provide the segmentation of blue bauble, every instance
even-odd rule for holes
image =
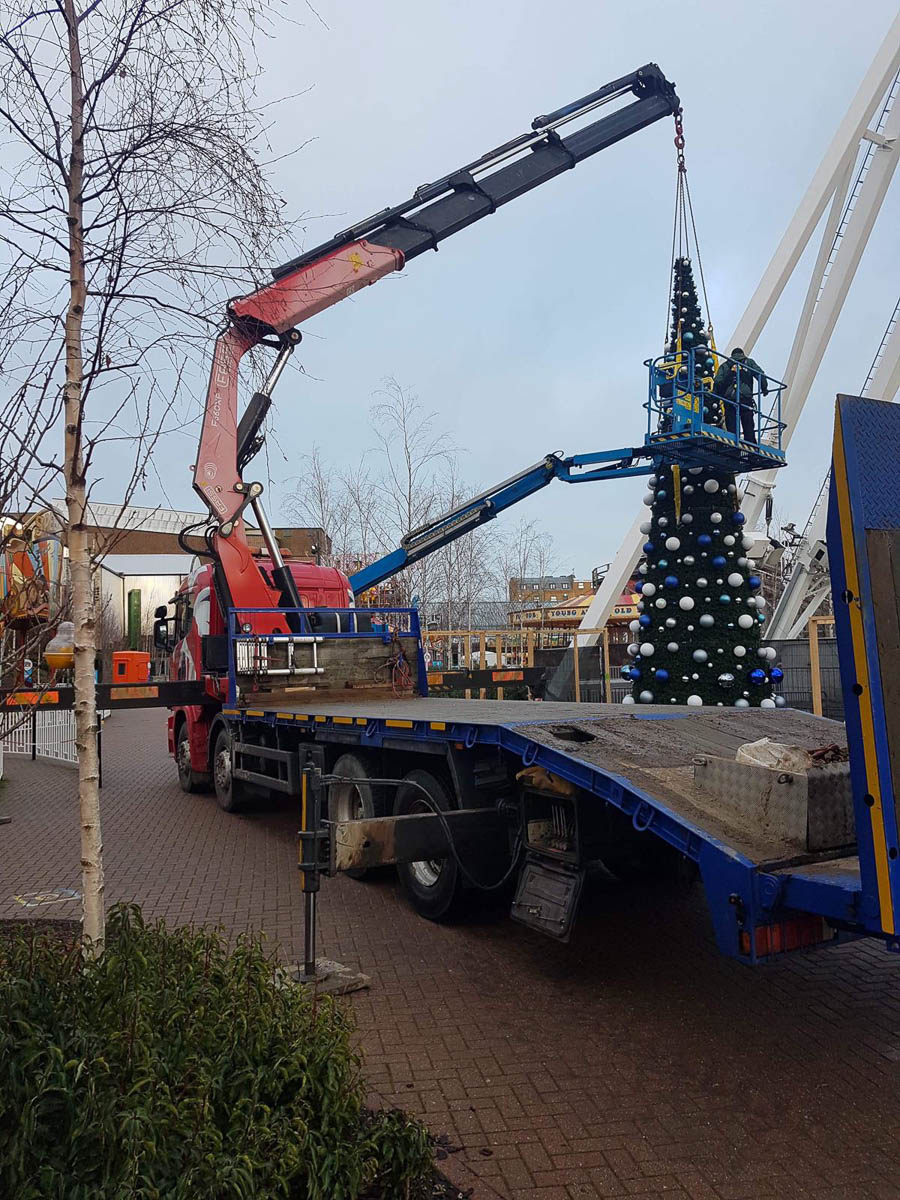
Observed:
[[[632,667],[629,673],[629,677],[633,680],[637,680],[641,678],[641,672],[639,669]]]
[[[683,334],[682,339],[683,343],[689,343],[693,342],[694,338],[694,333],[688,331]]]
[[[659,489],[656,494],[656,500],[665,500],[667,497],[667,492],[663,489]]]
[[[652,617],[648,614],[642,614],[638,619],[640,625],[645,627],[650,625],[652,622]]]
[[[655,677],[658,682],[665,682],[669,679],[669,674],[667,670],[663,668],[657,668],[655,672]]]
[[[719,598],[719,602],[723,604],[728,604],[732,601],[730,595],[726,594],[722,594]]]
[[[760,668],[755,668],[750,672],[748,677],[751,684],[758,686],[766,682],[766,672]]]
[[[712,566],[718,569],[723,569],[726,565],[726,558],[720,555],[716,555],[712,560]]]
[[[773,667],[770,672],[770,677],[773,682],[780,682],[784,677],[784,673],[782,669],[778,667]]]
[[[643,550],[645,554],[652,554],[655,548],[654,543],[647,541],[649,542],[644,543]]]
[[[657,566],[661,569],[664,569],[668,567],[668,560],[664,558],[660,558],[657,562]]]
[[[697,541],[699,545],[703,546],[707,546],[711,544],[711,538],[709,534],[703,533],[698,536]]]
[[[760,577],[753,575],[749,576],[747,581],[748,585],[751,589],[758,589],[761,585],[761,581]]]
[[[678,586],[679,582],[678,578],[673,575],[667,575],[664,580],[664,586],[668,588],[674,588]]]
[[[733,520],[734,524],[739,525],[743,525],[746,519],[744,514],[740,511],[736,511],[733,515]]]
[[[638,594],[642,592],[643,588],[643,580],[637,580],[634,586],[634,591]]]

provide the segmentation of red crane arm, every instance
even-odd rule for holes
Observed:
[[[221,526],[237,519],[250,498],[244,491],[238,463],[238,370],[241,357],[267,334],[285,334],[306,320],[405,264],[402,252],[358,241],[330,254],[327,258],[297,268],[294,272],[228,305],[232,324],[216,340],[197,461],[194,467],[194,489],[200,494]]]
[[[275,270],[273,283],[228,304],[230,326],[216,340],[193,485],[208,507],[215,526],[208,540],[217,562],[216,580],[223,608],[300,607],[293,577],[283,562],[259,500],[263,485],[243,482],[242,470],[262,445],[261,431],[275,382],[299,337],[297,325],[387,274],[505,204],[636,131],[681,110],[673,84],[651,63],[553,112],[536,118],[528,131],[452,173],[417,189],[408,201],[373,215]],[[244,353],[261,342],[278,346],[278,357],[263,387],[254,395],[239,422],[237,412],[239,363]],[[251,555],[241,518],[247,504],[251,504],[273,564],[270,580]],[[558,129],[628,95],[636,100],[561,136]],[[260,628],[274,628],[275,615],[252,622]]]

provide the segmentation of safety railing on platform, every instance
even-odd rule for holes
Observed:
[[[699,454],[712,465],[743,470],[783,465],[785,458],[781,440],[785,426],[781,418],[782,394],[786,385],[749,364],[749,360],[724,357],[704,347],[663,354],[644,363],[649,369],[649,395],[645,407],[648,414],[646,444],[663,447],[674,456],[689,455],[695,463]]]
[[[406,608],[364,609],[352,608],[328,608],[272,609],[229,609],[228,618],[228,703],[236,703],[242,689],[238,679],[297,678],[326,675],[326,668],[321,659],[322,649],[327,642],[348,639],[372,641],[379,640],[387,647],[400,638],[415,639],[418,662],[407,664],[423,695],[427,688],[421,651],[421,638],[418,610]],[[285,628],[277,632],[266,632],[275,620]]]

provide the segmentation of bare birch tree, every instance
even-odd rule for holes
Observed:
[[[507,620],[511,611],[521,604],[514,597],[522,592],[521,581],[530,578],[543,578],[553,572],[556,554],[552,537],[534,520],[521,519],[498,533],[494,553],[494,574],[502,590]]]
[[[250,286],[273,241],[282,231],[281,207],[266,181],[264,121],[253,105],[252,39],[270,5],[264,0],[51,0],[40,5],[14,0],[5,9],[0,39],[1,204],[3,213],[0,307],[4,321],[0,371],[11,392],[0,413],[0,455],[20,465],[6,506],[18,509],[41,499],[53,477],[65,486],[67,541],[75,638],[75,707],[85,939],[89,954],[103,950],[104,911],[94,668],[97,622],[93,601],[87,515],[91,482],[114,457],[133,463],[125,475],[125,497],[153,471],[151,454],[160,435],[196,420],[197,405],[175,397],[177,382],[218,323],[224,297]]]
[[[377,444],[376,455],[380,469],[375,482],[375,489],[380,501],[378,513],[382,523],[377,532],[382,551],[394,548],[402,536],[422,525],[441,511],[439,477],[457,452],[447,433],[436,428],[436,414],[427,412],[415,394],[392,379],[387,379],[378,394],[380,398],[371,411],[371,421]],[[400,578],[405,592],[405,604],[417,595],[423,608],[427,609],[433,565],[427,557],[406,570]]]

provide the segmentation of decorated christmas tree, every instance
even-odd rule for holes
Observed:
[[[632,623],[631,666],[625,669],[634,686],[625,703],[635,703],[783,707],[784,698],[772,694],[783,673],[775,664],[776,650],[761,645],[762,628],[766,618],[761,582],[746,554],[752,543],[745,533],[734,474],[705,467],[684,468],[663,461],[649,479],[649,490],[644,499],[651,516],[641,527],[647,539],[639,569],[640,617]],[[687,378],[686,351],[695,349],[696,378],[709,371],[703,403],[705,424],[723,425],[721,406],[710,391],[714,362],[703,322],[689,258],[679,257],[674,264],[672,315],[668,352],[673,357],[673,381]]]

